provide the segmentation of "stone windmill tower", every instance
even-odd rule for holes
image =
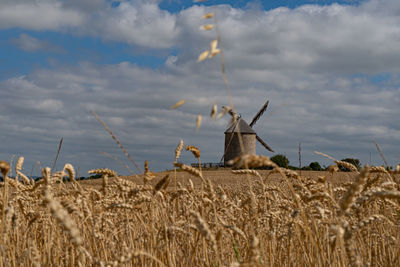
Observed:
[[[268,107],[269,101],[267,101],[255,116],[249,125],[238,115],[234,111],[230,110],[229,112],[233,119],[225,132],[225,146],[223,158],[225,167],[228,165],[228,161],[233,159],[243,154],[256,154],[256,141],[260,142],[268,151],[274,152],[257,134],[252,128]],[[240,135],[243,143],[243,150],[240,144]]]

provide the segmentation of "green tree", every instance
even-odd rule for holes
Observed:
[[[346,162],[353,164],[357,169],[358,170],[360,170],[361,167],[360,160],[355,158],[347,158],[340,160]],[[339,165],[339,169],[342,171],[344,171],[349,172],[350,170],[350,169],[340,166]]]
[[[311,169],[311,170],[316,171],[322,171],[322,168],[318,162],[311,162],[309,166]]]
[[[279,167],[288,168],[289,164],[289,160],[288,159],[285,155],[279,154],[277,155],[276,155],[270,158],[271,160],[272,161],[278,165]]]

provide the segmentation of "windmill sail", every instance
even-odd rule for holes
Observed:
[[[267,108],[269,103],[269,99],[258,112],[253,119],[249,125],[250,127],[254,127],[253,126],[263,114]]]
[[[257,134],[256,137],[257,141],[258,141],[268,150],[272,152],[276,152],[270,148]]]

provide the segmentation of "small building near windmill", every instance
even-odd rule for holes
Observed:
[[[227,166],[229,161],[244,154],[256,154],[256,133],[243,119],[239,117],[236,121],[233,121],[229,126],[225,132],[225,138],[224,161],[224,165]],[[240,143],[239,135],[241,135],[242,140],[243,144],[243,149]]]

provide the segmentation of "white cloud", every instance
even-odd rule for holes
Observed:
[[[44,30],[67,31],[74,34],[95,36],[111,41],[123,42],[128,44],[152,48],[169,48],[176,45],[176,39],[179,34],[179,29],[176,24],[176,16],[160,9],[157,2],[153,1],[134,1],[122,2],[118,7],[112,7],[105,0],[87,1],[71,1],[49,0],[33,0],[31,1],[5,1],[0,3],[0,29],[4,29],[16,27],[32,30]]]
[[[341,72],[357,68],[364,72],[372,73],[381,68],[397,68],[398,57],[391,57],[391,51],[399,54],[399,14],[400,5],[398,1],[390,0],[370,0],[362,3],[358,6],[344,6],[336,4],[325,6],[307,5],[294,9],[280,8],[269,11],[254,9],[239,10],[226,6],[220,6],[217,10],[224,47],[229,58],[235,58],[256,68],[262,66],[270,69],[293,68],[307,68],[316,72],[330,70]],[[123,1],[118,7],[112,7],[105,0],[87,1],[35,0],[32,1],[21,0],[17,1],[1,1],[0,6],[0,28],[18,27],[37,30],[68,30],[70,33],[97,36],[107,40],[121,42],[151,48],[164,48],[193,46],[197,50],[208,33],[199,33],[198,28],[205,21],[200,18],[208,8],[201,6],[194,6],[177,14],[173,14],[159,8],[158,1]]]
[[[19,38],[12,39],[11,42],[16,45],[21,49],[28,52],[44,51],[51,52],[62,52],[63,48],[51,44],[51,43],[44,41],[42,41],[29,35],[25,34],[20,34]]]
[[[83,11],[87,12],[99,11],[104,8],[107,7],[107,2],[104,0],[63,0],[62,3],[64,8],[72,8],[80,10],[85,10]]]
[[[165,11],[160,10],[157,4],[153,3],[149,3],[144,1],[137,4],[129,2],[122,3],[116,8],[111,8],[97,16],[92,17],[91,22],[88,26],[84,26],[82,31],[99,36],[108,40],[125,42],[129,44],[153,48],[169,48],[175,45],[175,41],[179,33],[175,20],[175,16]]]
[[[63,104],[61,101],[53,99],[45,99],[35,102],[31,102],[32,106],[36,109],[45,112],[57,112],[62,110],[63,108]]]
[[[63,8],[61,2],[53,0],[33,0],[31,1],[2,1],[0,4],[0,29],[3,29],[16,27],[33,30],[58,30],[67,27],[76,27],[82,25],[84,20],[83,14],[78,11]]]
[[[77,157],[71,163],[80,165],[81,169],[94,168],[103,163],[124,172],[116,163],[107,161],[97,152],[104,151],[124,159],[123,155],[109,135],[90,114],[89,109],[97,112],[110,127],[135,159],[140,163],[149,158],[156,169],[164,169],[170,167],[175,147],[180,138],[201,148],[204,161],[219,161],[223,147],[223,133],[229,117],[213,122],[207,117],[214,101],[221,105],[228,103],[221,80],[208,75],[208,71],[203,75],[193,71],[183,76],[178,72],[143,69],[127,63],[103,66],[85,63],[76,68],[71,67],[60,70],[40,70],[28,76],[11,79],[0,84],[1,124],[10,126],[7,131],[16,136],[7,145],[6,151],[26,151],[23,146],[32,147],[28,143],[35,142],[50,150],[61,136],[65,139],[65,154],[72,153]],[[266,88],[256,83],[234,90],[234,102],[238,112],[249,122],[267,98],[272,101],[265,115],[255,124],[255,130],[278,153],[286,153],[292,161],[296,159],[298,141],[303,143],[304,161],[317,160],[312,150],[320,150],[339,158],[350,154],[365,160],[373,148],[373,140],[383,141],[386,156],[395,161],[399,155],[394,148],[400,142],[398,113],[400,101],[397,96],[398,88],[375,86],[367,80],[360,81],[354,78],[340,77],[341,88],[335,88],[333,80],[321,77],[322,81],[315,83],[306,76],[302,78],[286,76],[290,83],[301,82],[310,85],[300,90],[280,90],[276,88]],[[195,119],[198,113],[204,114],[204,122],[199,133],[195,129]],[[170,106],[182,98],[187,99],[187,103],[177,110],[169,110]],[[236,86],[242,84],[239,77],[230,77],[230,83]],[[211,73],[218,71],[218,63],[209,65]],[[192,161],[190,154],[181,158],[188,163]],[[272,155],[260,146],[258,153]],[[79,160],[87,154],[92,155],[90,159]],[[359,86],[369,88],[368,91],[358,90]],[[320,83],[325,83],[326,89],[320,90]],[[28,150],[25,158],[33,157]],[[271,82],[278,84],[280,76]],[[30,138],[25,141],[23,137],[28,134]],[[390,143],[393,147],[385,147],[385,143]],[[40,157],[45,157],[46,148]],[[188,68],[180,65],[175,68]]]

